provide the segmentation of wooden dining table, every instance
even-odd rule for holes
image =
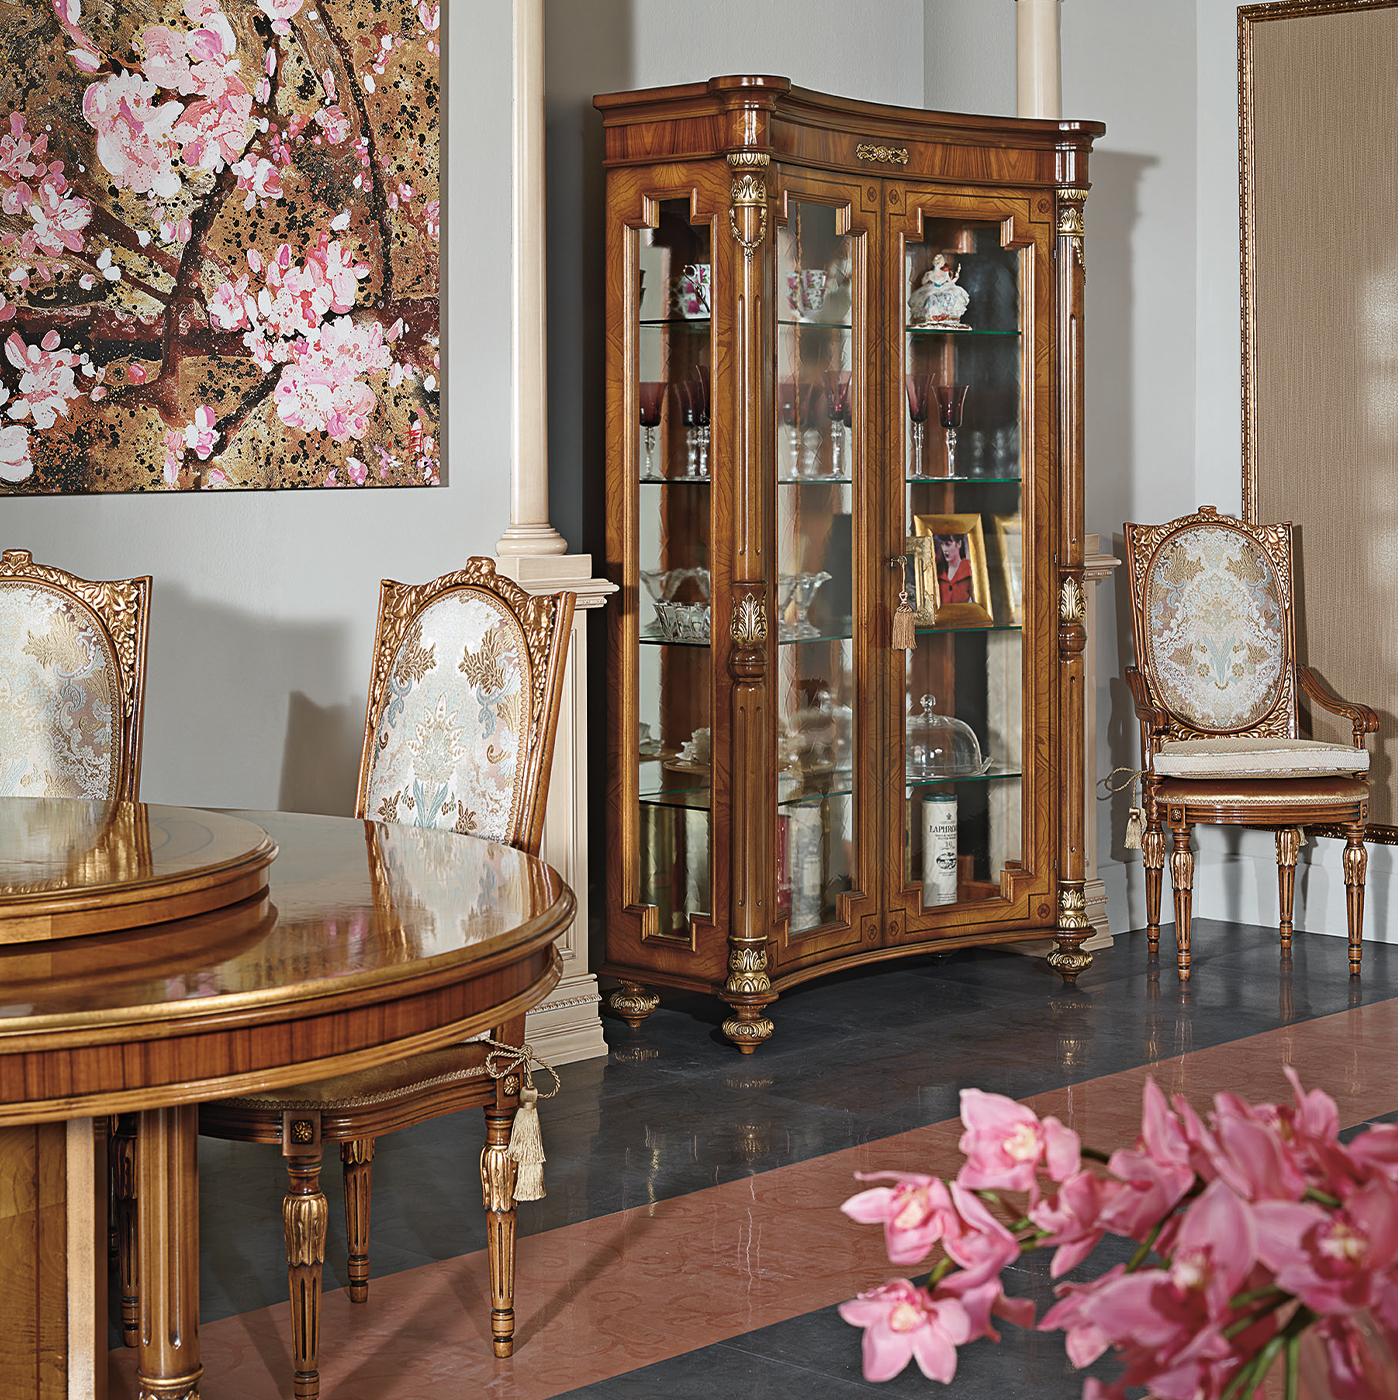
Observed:
[[[135,1113],[139,1299],[138,1388],[153,1400],[196,1400],[199,1385],[197,1103],[337,1075],[426,1051],[504,1023],[543,1000],[560,975],[554,940],[574,916],[574,895],[548,864],[508,847],[445,831],[334,817],[268,812],[226,813],[135,803],[0,797],[0,1395],[7,1400],[93,1400],[106,1388],[107,1130],[112,1115]]]

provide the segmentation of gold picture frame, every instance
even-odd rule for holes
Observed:
[[[981,515],[970,513],[914,516],[915,535],[910,542],[916,562],[916,620],[927,625],[951,628],[992,625],[994,620]]]

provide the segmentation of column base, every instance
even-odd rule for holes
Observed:
[[[601,999],[596,976],[590,972],[563,978],[546,1000],[528,1013],[526,1020],[526,1038],[544,1060],[555,1066],[607,1055],[608,1049],[602,1030],[599,1011]]]

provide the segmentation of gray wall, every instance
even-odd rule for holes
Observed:
[[[449,417],[445,446],[448,485],[436,489],[295,491],[0,500],[0,545],[29,547],[37,558],[95,577],[151,573],[154,580],[142,795],[154,801],[349,812],[353,802],[378,585],[381,576],[420,580],[445,571],[473,552],[491,552],[508,518],[509,354],[510,10],[504,0],[443,6],[446,50],[444,165],[450,172],[445,195],[443,268],[445,397],[472,407]]]

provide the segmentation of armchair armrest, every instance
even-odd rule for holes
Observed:
[[[1299,665],[1296,669],[1301,692],[1311,701],[1325,710],[1350,720],[1352,726],[1354,747],[1365,748],[1365,734],[1377,732],[1379,725],[1379,718],[1375,710],[1366,705],[1342,699],[1314,667]]]
[[[1166,729],[1168,722],[1168,717],[1165,711],[1152,704],[1145,677],[1136,666],[1127,666],[1124,671],[1124,677],[1132,696],[1137,719],[1151,732]]]

